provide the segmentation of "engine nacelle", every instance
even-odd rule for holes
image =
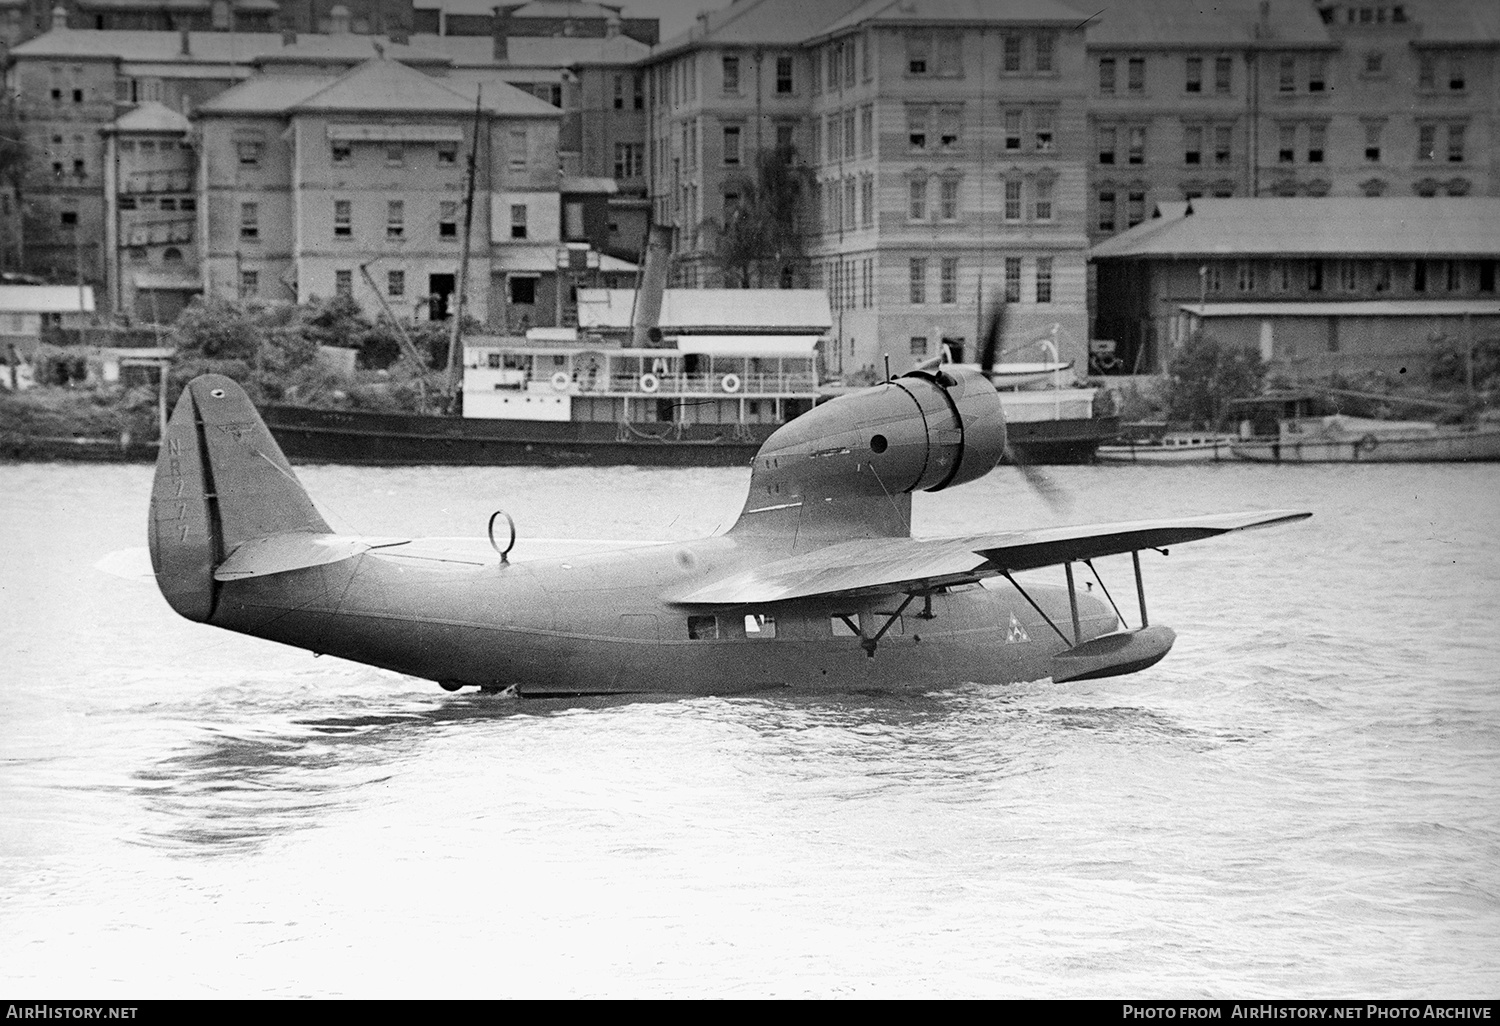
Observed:
[[[841,507],[855,518],[879,513],[878,509],[859,510],[858,499],[875,500],[875,507],[895,496],[904,496],[917,490],[936,491],[979,478],[995,467],[1005,452],[1005,424],[999,396],[986,376],[970,367],[946,366],[934,372],[914,371],[893,380],[829,401],[775,431],[757,454],[745,513],[815,502],[823,509],[817,520]],[[884,534],[895,527],[889,523],[877,529]]]

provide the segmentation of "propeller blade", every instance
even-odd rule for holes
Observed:
[[[1070,495],[1050,477],[1045,471],[1023,458],[1007,439],[1004,452],[1005,460],[1018,471],[1028,486],[1047,506],[1055,514],[1068,514],[1071,510],[1072,504]]]
[[[979,365],[987,376],[991,374],[998,359],[998,353],[1007,312],[1007,305],[1002,298],[994,305],[988,324],[980,356]]]

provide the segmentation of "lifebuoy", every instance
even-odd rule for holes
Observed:
[[[659,379],[653,374],[648,373],[642,375],[639,381],[639,384],[642,391],[648,393],[654,393],[658,391],[660,386]]]
[[[1379,440],[1375,434],[1369,433],[1361,439],[1357,446],[1358,449],[1368,452],[1372,452],[1379,446]]]
[[[724,376],[721,381],[721,386],[726,393],[733,393],[738,392],[741,387],[741,381],[737,375],[731,373]]]
[[[566,372],[559,371],[554,374],[551,379],[551,384],[555,391],[566,391],[572,381]]]

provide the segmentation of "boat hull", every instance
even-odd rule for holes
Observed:
[[[1500,461],[1500,427],[1441,429],[1435,431],[1385,435],[1373,433],[1358,437],[1342,438],[1313,437],[1246,440],[1234,443],[1232,450],[1235,458],[1258,462],[1293,463],[1356,463]]]
[[[1170,465],[1201,463],[1231,462],[1235,459],[1230,440],[1221,440],[1167,445],[1146,443],[1101,445],[1095,454],[1095,461],[1099,463],[1117,464]]]
[[[292,462],[373,465],[570,465],[735,466],[748,465],[778,424],[676,426],[664,423],[550,422],[487,419],[323,409],[270,403],[260,410],[275,439]],[[1113,417],[1086,420],[1025,422],[1009,425],[1011,445],[1028,463],[1086,463],[1101,442],[1115,436],[1119,424]]]

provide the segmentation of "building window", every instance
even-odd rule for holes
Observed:
[[[259,238],[258,221],[258,204],[251,202],[241,203],[240,212],[240,228],[239,237],[243,240],[255,240]]]
[[[943,151],[952,151],[960,148],[961,138],[962,109],[955,107],[944,107],[939,110],[939,149]],[[847,148],[852,157],[852,138]],[[851,129],[853,124],[851,111],[848,122]]]
[[[1447,292],[1457,292],[1462,290],[1462,264],[1455,260],[1444,261],[1445,267],[1445,284]]]
[[[1308,140],[1307,161],[1311,164],[1324,163],[1327,131],[1326,125],[1308,125]]]
[[[1139,94],[1144,93],[1145,81],[1145,58],[1129,58],[1127,62],[1127,88],[1130,93]]]
[[[244,167],[260,167],[264,149],[264,143],[256,141],[241,141],[236,144],[239,166]]]
[[[1326,56],[1322,54],[1309,54],[1308,59],[1308,89],[1309,93],[1326,91]]]
[[[926,31],[909,31],[906,36],[907,50],[907,71],[909,75],[929,75],[931,67],[931,33]]]
[[[1039,257],[1036,262],[1036,303],[1041,304],[1052,303],[1053,279],[1053,257]]]
[[[1112,58],[1101,58],[1099,62],[1099,92],[1103,95],[1114,95],[1116,86],[1116,60]]]
[[[1367,162],[1374,162],[1378,163],[1381,159],[1381,138],[1383,125],[1378,123],[1372,124],[1367,123],[1364,127],[1365,143],[1364,157]]]
[[[793,59],[788,54],[776,57],[776,93],[780,95],[790,95],[794,91],[793,68]]]
[[[352,202],[347,200],[334,200],[333,232],[334,238],[352,238]]]
[[[1322,291],[1323,285],[1323,262],[1318,259],[1307,260],[1305,267],[1306,287],[1308,291]]]
[[[1034,191],[1034,218],[1039,221],[1051,221],[1053,216],[1053,182],[1049,179],[1040,179],[1035,182]]]
[[[457,238],[457,201],[440,201],[438,232],[440,238]]]
[[[1106,126],[1097,129],[1097,149],[1098,153],[1097,160],[1100,165],[1114,165],[1116,161],[1117,128]]]
[[[1418,126],[1419,141],[1417,159],[1422,162],[1430,162],[1436,160],[1436,148],[1437,126],[1430,124],[1423,124]]]
[[[1460,58],[1455,57],[1450,60],[1448,86],[1451,91],[1463,91],[1466,87],[1465,75],[1463,63]]]
[[[644,75],[637,74],[633,78],[633,109],[640,110],[644,109]]]
[[[1218,95],[1229,95],[1232,91],[1232,57],[1217,57],[1215,61],[1215,90]]]
[[[1222,268],[1218,262],[1208,262],[1200,267],[1204,292],[1220,293],[1223,287]]]
[[[615,178],[637,178],[643,175],[643,148],[641,144],[625,143],[615,143]]]
[[[1004,218],[1008,221],[1019,221],[1022,217],[1022,182],[1018,179],[1007,179],[1005,183]]]
[[[1054,119],[1052,111],[1038,110],[1033,114],[1035,147],[1037,152],[1052,152],[1054,148]]]
[[[927,127],[928,115],[928,108],[920,105],[907,105],[907,124],[909,148],[914,151],[923,151],[927,149],[928,137]]]
[[[874,174],[864,174],[861,183],[862,195],[861,199],[862,211],[862,226],[868,228],[873,227],[875,223],[874,198]]]
[[[437,163],[440,165],[456,165],[458,144],[453,142],[441,142],[437,144],[436,151]]]
[[[1128,146],[1127,163],[1134,165],[1144,164],[1144,154],[1146,143],[1146,130],[1144,126],[1134,126],[1128,129]]]
[[[403,165],[404,161],[404,145],[400,143],[388,143],[385,148],[385,162],[387,166],[398,167]]]
[[[909,183],[909,219],[916,221],[925,220],[927,216],[927,182],[925,178],[914,178]]]
[[[240,298],[255,297],[258,293],[258,271],[252,270],[243,270],[240,275]]]
[[[738,57],[730,56],[722,57],[723,91],[727,94],[738,94],[740,90],[740,66]]]
[[[957,179],[951,178],[945,178],[940,181],[940,205],[939,214],[941,219],[947,221],[958,220],[958,201],[959,183]]]
[[[861,156],[867,158],[873,156],[874,129],[873,110],[873,104],[865,104],[861,110]]]
[[[514,240],[523,240],[528,238],[528,213],[526,204],[510,204],[510,237]]]
[[[1185,91],[1189,93],[1201,93],[1203,85],[1203,60],[1199,57],[1187,57],[1185,61]]]
[[[1021,71],[1022,63],[1021,59],[1022,41],[1020,34],[1008,33],[1003,36],[1002,71],[1009,73],[1017,73]]]
[[[389,270],[387,274],[387,295],[394,298],[405,297],[405,275],[404,270]]]
[[[1456,123],[1448,125],[1448,136],[1447,161],[1454,163],[1462,163],[1465,158],[1465,125]]]
[[[1232,126],[1222,125],[1214,127],[1214,160],[1217,165],[1226,165],[1232,162]]]
[[[909,258],[909,294],[910,304],[919,305],[926,303],[925,293],[927,266],[927,258]]]
[[[352,299],[352,270],[335,270],[335,296]]]
[[[352,159],[352,145],[346,141],[335,141],[331,143],[331,162],[334,164],[346,164]]]
[[[400,239],[404,237],[404,201],[391,199],[388,203],[388,213],[386,231],[387,239]]]
[[[1006,110],[1004,114],[1004,150],[1013,152],[1021,150],[1022,128],[1023,119],[1021,110]]]
[[[723,163],[727,166],[738,166],[741,162],[741,128],[737,126],[724,126],[723,131]]]
[[[928,339],[924,336],[911,336],[909,340],[909,349],[910,355],[926,357],[928,349]]]
[[[1115,231],[1116,223],[1116,193],[1111,190],[1098,192],[1098,231],[1111,233]]]
[[[1257,285],[1255,264],[1250,261],[1238,261],[1236,269],[1236,284],[1237,290],[1243,293],[1255,292]]]
[[[507,140],[508,168],[512,171],[525,171],[528,161],[528,151],[527,133],[525,129],[515,129],[508,132]]]
[[[1420,89],[1435,89],[1436,73],[1436,58],[1433,54],[1423,53],[1418,56],[1418,84]]]
[[[1201,157],[1203,134],[1203,129],[1199,126],[1189,126],[1184,128],[1184,163],[1190,165],[1196,165],[1201,163]]]
[[[1006,302],[1020,302],[1021,296],[1021,282],[1022,260],[1017,257],[1006,257],[1004,263],[1004,294]]]
[[[613,108],[617,110],[621,110],[625,109],[625,76],[620,74],[613,75]]]
[[[1294,125],[1279,125],[1278,130],[1278,163],[1289,164],[1295,162],[1295,149],[1296,129]]]
[[[1358,290],[1358,263],[1353,260],[1343,260],[1338,262],[1340,287],[1344,292],[1354,292]]]
[[[950,305],[957,303],[958,277],[958,259],[954,257],[946,257],[941,259],[940,270],[940,303]]]
[[[1038,33],[1035,38],[1035,71],[1039,74],[1049,74],[1054,72],[1055,36],[1052,32],[1043,31]]]
[[[844,210],[843,223],[847,230],[854,230],[857,222],[856,210],[857,188],[855,177],[851,175],[846,177],[844,185]]]
[[[1364,56],[1364,75],[1372,77],[1383,75],[1384,71],[1384,54],[1380,51],[1369,51]]]
[[[1278,61],[1278,92],[1294,92],[1296,87],[1296,61],[1294,56],[1284,54]]]
[[[1479,276],[1478,289],[1482,292],[1496,292],[1496,260],[1484,260],[1479,263]]]
[[[1144,219],[1144,214],[1146,194],[1142,191],[1132,191],[1127,194],[1127,227],[1133,227],[1141,223]]]
[[[843,118],[844,152],[846,159],[853,160],[856,152],[856,112],[852,108],[846,111]]]
[[[1426,265],[1425,261],[1419,260],[1413,262],[1412,267],[1412,290],[1415,292],[1425,292],[1427,282]]]

